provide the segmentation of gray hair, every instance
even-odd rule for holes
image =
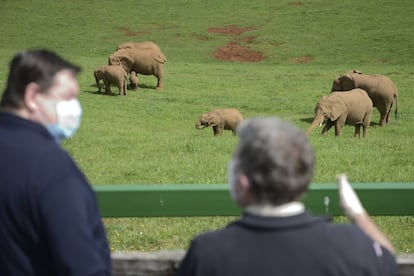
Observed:
[[[265,203],[274,205],[278,205],[296,200],[302,196],[307,190],[312,178],[315,163],[315,159],[313,149],[304,132],[297,127],[287,122],[275,117],[270,118],[254,118],[246,120],[240,124],[237,130],[240,140],[234,154],[234,159],[236,164],[235,171],[244,173],[249,180],[253,194],[258,203]]]

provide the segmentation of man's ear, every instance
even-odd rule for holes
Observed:
[[[29,112],[32,112],[37,110],[38,108],[38,102],[36,98],[39,93],[40,93],[40,89],[39,85],[33,82],[27,85],[25,89],[24,100],[24,105]]]
[[[244,174],[240,174],[239,180],[241,189],[245,192],[248,190],[250,190],[250,182],[246,175]]]
[[[254,203],[254,197],[252,193],[251,188],[250,182],[248,178],[245,174],[241,173],[239,177],[239,197],[238,197],[240,202],[239,203],[240,205],[245,206],[250,205],[248,204]]]

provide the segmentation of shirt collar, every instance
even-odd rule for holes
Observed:
[[[246,212],[255,215],[259,216],[272,217],[284,217],[297,215],[302,213],[305,211],[305,207],[303,203],[302,202],[298,202],[294,201],[296,202],[292,202],[277,206],[267,205],[251,205],[246,207]]]

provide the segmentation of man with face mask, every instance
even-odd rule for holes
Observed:
[[[64,60],[53,52],[46,50],[31,50],[19,52],[12,60],[6,87],[1,98],[0,108],[0,275],[111,275],[111,263],[109,246],[94,192],[87,180],[68,154],[59,145],[61,140],[73,136],[80,125],[82,111],[78,100],[79,88],[76,76],[80,68]]]
[[[233,200],[244,209],[242,217],[225,228],[212,232],[199,235],[192,241],[176,275],[207,276],[235,275],[239,276],[288,275],[397,275],[397,267],[392,244],[369,217],[344,174],[338,176],[338,187],[340,202],[345,214],[352,220],[354,224],[333,224],[328,219],[312,216],[299,199],[307,192],[313,173],[315,160],[313,150],[304,132],[289,123],[276,118],[254,118],[241,123],[237,131],[240,140],[228,169],[229,173],[230,193]]]

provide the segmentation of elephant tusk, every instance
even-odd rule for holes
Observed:
[[[323,123],[322,122],[317,126],[320,127],[321,127]]]

